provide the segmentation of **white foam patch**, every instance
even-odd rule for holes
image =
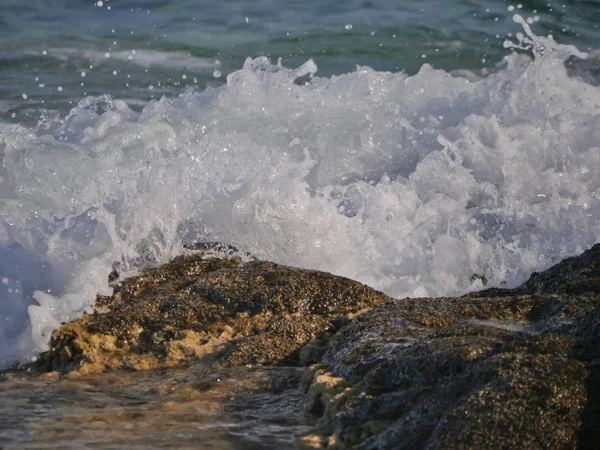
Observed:
[[[111,59],[115,59],[137,65],[143,67],[149,67],[156,66],[182,70],[187,69],[191,70],[206,71],[219,66],[215,59],[196,57],[184,52],[166,52],[154,50],[142,49],[122,50],[106,52],[102,51],[85,50],[70,48],[52,48],[47,51],[49,57],[64,61],[74,58],[80,59],[85,58],[96,65],[106,63]]]
[[[266,59],[248,60],[243,69],[229,75],[225,86],[200,92],[186,91],[178,98],[151,102],[139,115],[123,102],[106,97],[83,99],[59,127],[49,132],[0,123],[1,272],[9,283],[0,285],[0,337],[2,358],[27,357],[44,348],[52,330],[91,307],[98,292],[108,292],[107,277],[116,261],[126,275],[148,265],[162,263],[182,252],[182,242],[225,241],[259,257],[287,264],[325,270],[362,281],[397,297],[458,295],[480,287],[482,275],[493,285],[516,286],[533,271],[543,269],[566,256],[578,253],[600,240],[600,146],[600,89],[568,76],[563,61],[577,50],[529,35],[530,46],[545,46],[534,59],[518,54],[507,56],[504,68],[474,82],[425,65],[415,76],[377,72],[367,67],[330,79],[314,78],[306,86],[293,83],[297,77],[317,70],[310,62],[298,72],[267,64]]]

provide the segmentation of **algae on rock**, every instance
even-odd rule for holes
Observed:
[[[64,371],[77,370],[92,371],[118,367],[144,369],[178,364],[209,356],[220,357],[218,364],[222,366],[287,363],[296,363],[302,346],[332,328],[344,316],[389,300],[387,296],[357,282],[322,272],[287,267],[268,262],[256,261],[243,262],[238,258],[219,259],[197,254],[179,257],[157,269],[149,270],[116,286],[112,297],[99,297],[96,305],[97,311],[63,326],[52,335],[49,351],[42,354],[37,365],[39,369]]]
[[[600,244],[578,257],[570,258],[540,274],[535,274],[522,287],[512,290],[492,289],[458,298],[412,299],[385,302],[345,326],[329,344],[323,359],[307,382],[309,391],[319,393],[312,401],[321,403],[322,416],[313,435],[305,437],[304,448],[322,448],[335,441],[335,448],[386,449],[417,448],[594,448],[600,438],[600,298],[598,286],[600,258]],[[323,387],[323,371],[337,383]]]
[[[357,282],[321,272],[292,268],[261,261],[244,262],[234,257],[216,259],[203,252],[179,258],[165,265],[119,283],[113,296],[99,298],[96,312],[64,325],[52,335],[51,350],[40,355],[35,367],[41,371],[61,371],[53,379],[84,377],[113,368],[140,369],[187,365],[189,386],[209,386],[225,376],[251,404],[260,395],[235,378],[255,378],[290,400],[284,400],[287,417],[313,415],[316,426],[299,441],[300,448],[361,449],[447,448],[595,448],[600,439],[600,243],[580,256],[569,258],[512,290],[493,288],[457,298],[424,298],[395,300]],[[301,375],[302,369],[281,366],[308,366]]]

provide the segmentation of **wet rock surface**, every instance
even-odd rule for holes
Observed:
[[[527,283],[515,290],[491,289],[459,298],[413,299],[390,301],[366,313],[346,326],[332,338],[320,365],[314,366],[308,380],[314,410],[321,412],[316,434],[304,439],[307,448],[332,445],[339,448],[383,449],[414,448],[595,448],[600,437],[600,306],[599,287],[600,244],[578,257],[568,259],[540,274],[534,274]]]
[[[96,305],[98,311],[63,326],[53,334],[50,344],[51,350],[41,355],[36,370],[81,371],[90,372],[114,368],[143,369],[175,365],[204,358],[213,358],[220,367],[249,365],[298,364],[300,360],[300,349],[310,341],[335,328],[343,317],[389,300],[387,296],[357,282],[326,273],[287,267],[264,261],[242,261],[238,258],[220,259],[198,254],[180,257],[161,267],[126,280],[116,287],[113,296],[99,298]]]
[[[393,299],[356,282],[324,273],[287,267],[260,261],[244,261],[231,255],[220,260],[202,252],[177,259],[168,264],[117,284],[113,297],[102,297],[97,304],[98,312],[64,325],[52,335],[51,350],[41,355],[36,364],[2,374],[0,420],[15,420],[9,406],[17,393],[35,403],[40,392],[63,392],[67,383],[101,389],[100,404],[87,403],[88,410],[111,410],[110,399],[128,414],[124,421],[135,429],[142,425],[171,436],[164,445],[192,446],[210,442],[214,448],[355,448],[359,449],[438,448],[595,448],[600,439],[600,244],[580,256],[563,261],[513,290],[494,288],[457,298]],[[98,442],[90,437],[89,444],[135,442],[123,427],[118,439],[106,438],[106,427]],[[134,398],[134,404],[121,405],[122,398]],[[182,420],[172,420],[172,411],[180,411]],[[206,425],[207,415],[220,425]],[[214,412],[198,416],[203,407]],[[90,419],[96,413],[77,413]],[[62,418],[59,428],[70,429]],[[157,439],[143,445],[159,446]],[[39,442],[25,439],[20,444]]]

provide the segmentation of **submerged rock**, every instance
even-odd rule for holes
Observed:
[[[50,390],[69,379],[94,380],[94,373],[111,369],[156,369],[138,373],[145,377],[184,391],[179,402],[199,402],[205,392],[219,392],[226,411],[250,411],[253,405],[264,405],[243,420],[258,420],[287,439],[271,440],[260,434],[264,448],[288,448],[295,439],[301,448],[356,449],[438,448],[595,448],[600,439],[600,244],[578,257],[570,258],[540,274],[534,274],[522,287],[512,290],[494,288],[457,298],[428,298],[395,300],[357,282],[320,272],[287,267],[263,261],[243,261],[231,255],[221,260],[203,253],[177,258],[170,263],[119,283],[113,296],[98,298],[97,312],[64,325],[52,335],[51,350],[42,354],[33,368],[44,373]],[[183,365],[184,375],[174,375],[163,368]],[[229,384],[226,392],[217,388],[225,378]],[[276,420],[286,416],[284,430]],[[15,374],[4,373],[5,380],[15,379]],[[151,388],[148,392],[163,392],[162,388]],[[173,434],[184,425],[176,424]]]

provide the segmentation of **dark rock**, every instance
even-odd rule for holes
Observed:
[[[600,298],[598,289],[600,246],[596,246],[579,257],[570,258],[540,274],[534,274],[527,283],[515,290],[488,290],[459,298],[409,299],[387,302],[362,315],[338,332],[330,342],[320,365],[314,367],[306,382],[313,399],[313,409],[321,414],[316,434],[306,438],[306,447],[331,446],[338,448],[386,449],[419,448],[594,448],[600,436]]]
[[[297,364],[302,346],[333,327],[341,317],[390,299],[385,295],[354,281],[321,272],[292,268],[261,261],[242,262],[239,258],[217,259],[200,253],[190,256],[180,257],[157,269],[145,271],[142,275],[125,280],[116,288],[113,296],[99,298],[96,305],[98,312],[83,317],[63,326],[53,334],[50,345],[52,350],[40,355],[37,369],[66,371],[75,370],[94,371],[117,367],[135,369],[144,369],[187,362],[206,357],[219,357],[218,366]]]
[[[557,294],[561,293],[576,294],[588,292],[600,293],[600,244],[596,244],[590,249],[586,251],[580,256],[568,258],[555,265],[542,273],[534,273],[527,282],[516,291],[529,294]]]
[[[115,285],[114,296],[98,298],[97,312],[64,325],[52,335],[51,350],[42,354],[34,367],[52,379],[93,377],[92,373],[116,368],[162,370],[170,366],[186,366],[183,400],[192,391],[199,396],[215,391],[225,378],[229,384],[222,402],[250,411],[253,404],[262,404],[260,412],[269,424],[284,416],[294,438],[306,433],[299,447],[336,449],[469,448],[596,448],[600,438],[600,244],[578,257],[567,259],[542,273],[534,274],[523,286],[512,290],[494,288],[457,298],[429,298],[394,300],[359,283],[325,273],[236,258],[234,250],[223,259],[209,257],[209,251],[181,258]],[[2,375],[9,381],[15,371]],[[315,428],[306,435],[307,423]],[[167,380],[169,387],[180,384]]]

